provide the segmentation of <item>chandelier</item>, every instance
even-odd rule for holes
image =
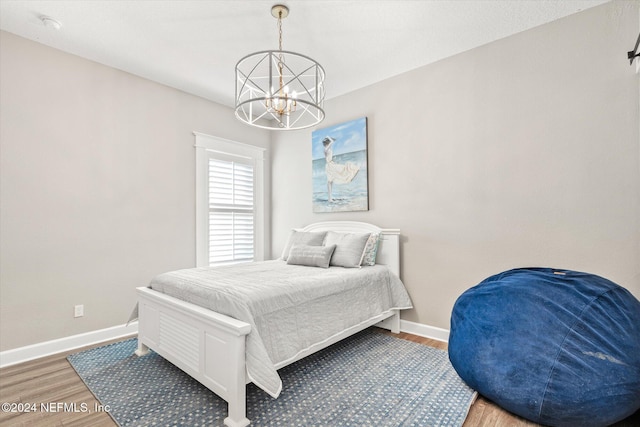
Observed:
[[[270,12],[277,20],[279,43],[278,50],[261,51],[244,56],[236,65],[235,114],[238,119],[250,125],[266,129],[281,130],[303,129],[320,123],[325,115],[323,108],[325,71],[320,64],[307,56],[282,50],[282,20],[288,16],[289,10],[285,5],[274,5]]]

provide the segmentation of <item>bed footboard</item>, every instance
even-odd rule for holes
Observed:
[[[139,309],[138,356],[144,355],[150,348],[197,380],[223,399],[228,402],[228,416],[223,422],[230,427],[243,427],[249,425],[249,421],[246,417],[246,392],[245,337],[252,327],[248,324],[157,292],[147,288],[137,288]]]

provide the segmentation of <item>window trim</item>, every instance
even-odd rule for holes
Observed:
[[[254,172],[254,201],[255,211],[254,234],[254,260],[259,261],[264,260],[265,248],[265,193],[264,183],[265,153],[267,149],[196,132],[193,132],[195,136],[196,166],[196,222],[195,226],[196,238],[196,267],[209,267],[209,215],[208,192],[208,161],[211,153],[219,153],[223,157],[235,157],[253,162]]]

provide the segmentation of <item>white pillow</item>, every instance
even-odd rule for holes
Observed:
[[[281,258],[286,261],[288,257],[291,247],[296,244],[314,246],[322,246],[327,232],[304,232],[293,230],[292,231],[284,248]]]
[[[371,233],[340,233],[329,231],[326,236],[324,244],[327,246],[337,245],[329,264],[333,266],[350,267],[360,267],[364,254],[364,249]]]
[[[292,246],[287,259],[287,264],[315,267],[328,268],[333,253],[336,247],[335,245],[327,246],[320,246],[298,245],[297,244]]]

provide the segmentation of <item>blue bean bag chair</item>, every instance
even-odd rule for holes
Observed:
[[[507,410],[537,423],[553,426],[606,426],[628,417],[640,408],[640,302],[625,289],[602,277],[580,272],[542,268],[527,268],[507,271],[488,278],[461,295],[453,308],[448,349],[450,361],[462,379],[473,389]]]

